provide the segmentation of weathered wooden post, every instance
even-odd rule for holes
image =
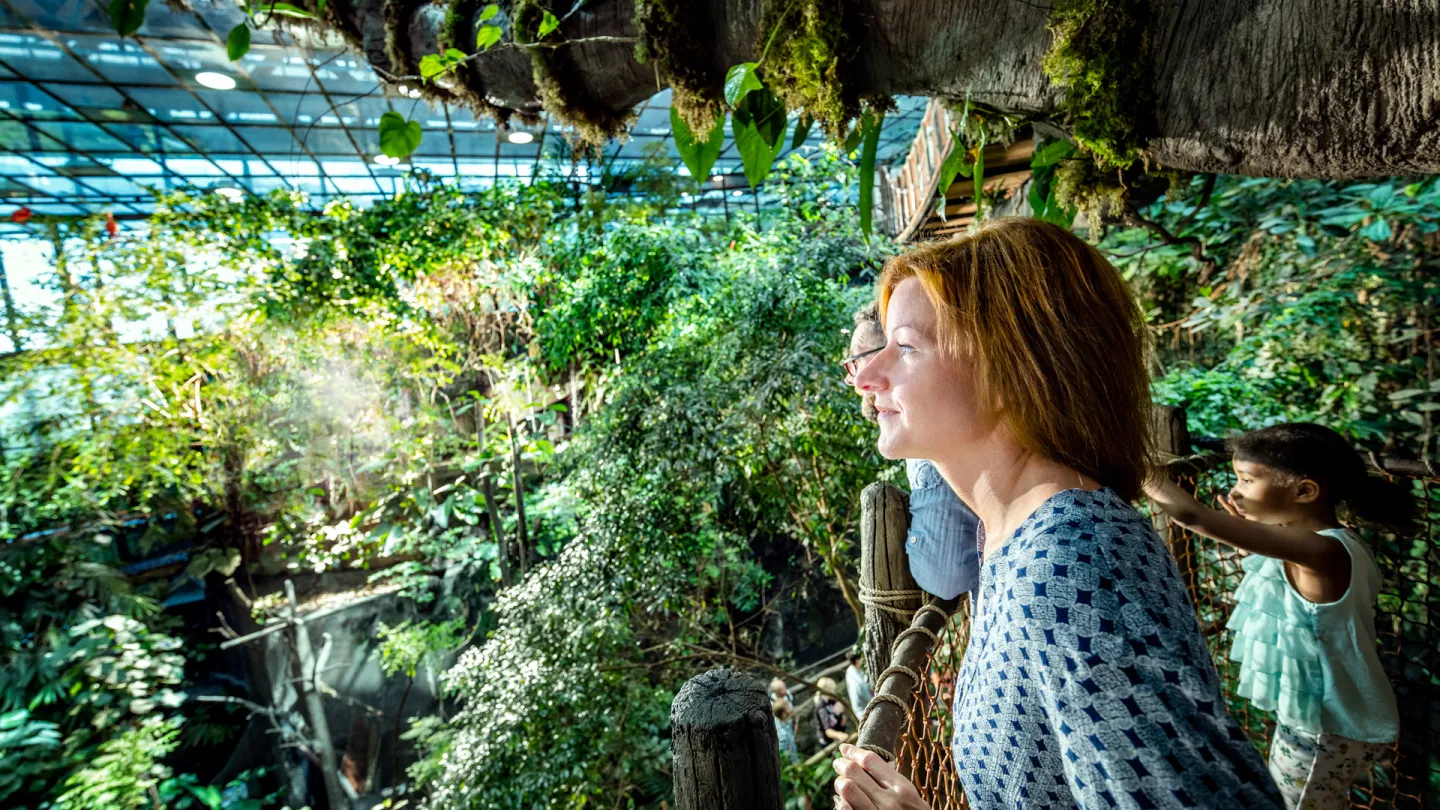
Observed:
[[[783,807],[778,740],[765,688],[760,682],[728,669],[714,669],[688,680],[672,703],[671,715],[674,792],[677,810],[779,810]]]
[[[1190,455],[1192,443],[1188,430],[1187,414],[1182,407],[1155,405],[1152,411],[1152,427],[1155,445],[1161,464],[1165,465]],[[1155,509],[1152,520],[1156,533],[1166,541],[1186,583],[1192,600],[1198,600],[1198,576],[1196,568],[1194,537],[1187,531],[1171,524],[1169,518],[1161,511]],[[1193,494],[1197,487],[1182,482],[1181,486]]]
[[[862,492],[860,584],[860,599],[864,607],[865,631],[863,645],[869,682],[878,688],[880,675],[890,666],[892,650],[899,635],[910,623],[911,618],[925,596],[911,576],[905,549],[909,522],[908,495],[893,485],[876,482]],[[856,713],[864,712],[865,706],[853,707]]]

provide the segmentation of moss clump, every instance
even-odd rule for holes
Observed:
[[[848,125],[860,112],[860,100],[847,80],[851,54],[845,32],[847,28],[843,4],[827,3],[822,0],[782,0],[771,4],[763,30],[768,46],[761,68],[766,82],[790,109],[803,109],[834,139],[843,140]]]
[[[1120,169],[1102,169],[1092,160],[1082,158],[1062,161],[1056,168],[1053,180],[1056,200],[1062,207],[1083,210],[1086,214],[1093,232],[1097,232],[1106,216],[1118,217],[1127,203],[1129,190],[1123,182]]]
[[[636,0],[635,22],[641,36],[635,50],[636,60],[654,66],[661,79],[672,87],[672,106],[693,132],[702,138],[710,132],[718,118],[724,116],[723,97],[724,76],[713,68],[703,45],[707,40],[698,29],[696,13],[680,8],[679,0]]]
[[[482,0],[450,0],[437,35],[437,43],[440,50],[455,48],[468,54],[474,52],[474,20],[481,7]],[[513,112],[491,103],[485,96],[485,89],[473,65],[466,64],[449,73],[455,82],[447,100],[467,108],[477,115],[489,115],[502,125],[508,121]]]
[[[1141,146],[1154,131],[1154,103],[1150,77],[1150,25],[1154,15],[1154,0],[1054,0],[1049,26],[1055,40],[1042,65],[1053,82],[1065,91],[1061,104],[1076,141],[1092,154],[1097,164],[1104,169],[1128,168],[1141,153]]]
[[[480,0],[451,0],[447,5],[446,12],[437,35],[438,44],[441,51],[450,48],[454,48],[470,53],[473,49],[472,21],[480,7]]]
[[[585,93],[572,91],[577,84],[570,61],[561,53],[564,49],[544,46],[542,42],[536,47],[527,47],[532,59],[533,76],[543,107],[561,121],[575,127],[582,145],[598,146],[627,131],[635,117],[634,111],[615,111]],[[513,24],[512,33],[517,44],[533,46],[537,44],[536,36],[545,11],[549,10],[549,0],[517,0],[511,10]],[[558,31],[551,35],[558,40],[564,35]]]
[[[397,76],[418,73],[418,58],[410,53],[409,38],[410,19],[413,13],[429,0],[383,0],[382,11],[385,33],[384,50],[389,61],[391,72]]]

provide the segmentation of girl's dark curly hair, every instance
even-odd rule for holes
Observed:
[[[1349,513],[1359,520],[1400,532],[1413,528],[1417,501],[1408,487],[1370,473],[1363,458],[1345,438],[1330,428],[1314,423],[1285,423],[1250,432],[1230,440],[1228,444],[1236,460],[1259,463],[1286,474],[1315,481],[1322,497],[1331,507],[1345,506]]]

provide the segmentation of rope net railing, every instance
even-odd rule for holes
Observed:
[[[1383,666],[1394,688],[1401,711],[1401,737],[1390,753],[1376,764],[1370,777],[1358,780],[1352,792],[1351,808],[1411,810],[1440,807],[1440,535],[1440,481],[1417,470],[1420,477],[1395,476],[1412,482],[1420,505],[1418,529],[1406,537],[1361,530],[1374,553],[1384,579],[1376,617]],[[968,598],[963,596],[958,609],[945,623],[924,668],[922,682],[911,698],[908,725],[894,747],[898,766],[935,810],[960,810],[968,807],[957,779],[951,747],[953,691],[963,658],[970,616]],[[1234,692],[1240,666],[1228,658],[1234,633],[1225,627],[1242,574],[1240,552],[1166,522],[1161,537],[1167,541],[1189,590],[1218,669],[1231,715],[1247,730],[1260,752],[1266,756],[1274,718]],[[1208,504],[1235,484],[1224,458],[1209,457],[1201,464],[1191,463],[1188,481],[1201,501]]]

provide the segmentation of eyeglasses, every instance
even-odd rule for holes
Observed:
[[[883,350],[883,346],[871,350],[853,355],[843,360],[842,364],[846,372],[845,380],[845,384],[850,385],[854,384],[855,377],[864,366],[869,357]]]

